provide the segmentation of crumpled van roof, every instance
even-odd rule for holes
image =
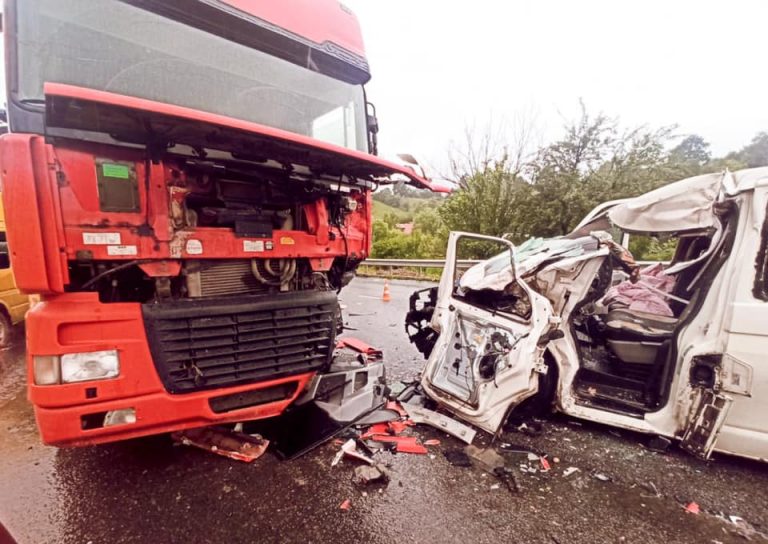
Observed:
[[[608,216],[612,224],[627,232],[642,232],[667,233],[716,228],[717,220],[712,211],[714,202],[722,192],[731,195],[754,189],[756,185],[768,184],[768,167],[760,167],[732,172],[724,172],[700,175],[669,184],[634,198],[627,199],[617,204],[608,211]]]

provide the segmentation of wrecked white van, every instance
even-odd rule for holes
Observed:
[[[494,434],[514,410],[541,401],[570,416],[679,440],[684,449],[707,458],[713,450],[768,461],[768,228],[768,167],[698,176],[674,183],[638,197],[599,205],[569,236],[546,240],[532,239],[518,247],[505,240],[460,232],[451,232],[443,275],[429,302],[420,307],[415,293],[407,324],[430,323],[413,334],[418,347],[428,356],[421,383],[428,395],[459,418]],[[657,236],[675,248],[671,262],[642,267],[625,248],[629,236]],[[505,250],[459,274],[459,244],[504,244]]]

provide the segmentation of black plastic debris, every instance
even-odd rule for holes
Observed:
[[[654,436],[647,442],[646,447],[651,450],[662,453],[666,453],[672,443],[670,439],[662,436]]]
[[[505,466],[506,460],[492,448],[482,448],[470,445],[463,450],[470,458],[478,463],[481,468],[492,474],[495,474],[495,470]]]
[[[342,435],[358,422],[341,423],[335,420],[325,411],[313,402],[309,402],[299,406],[292,406],[281,416],[245,424],[251,432],[256,431],[270,440],[275,451],[282,460],[292,460],[305,454],[331,439]],[[368,412],[378,411],[382,406],[377,406]],[[361,415],[358,419],[364,418],[367,414]]]
[[[511,417],[504,425],[503,430],[506,432],[516,432],[533,437],[539,437],[544,431],[542,423],[531,418],[523,418]]]
[[[496,467],[493,472],[494,476],[502,483],[503,483],[510,492],[517,493],[521,491],[520,486],[513,469],[503,466],[501,467]]]
[[[459,467],[471,467],[472,465],[471,459],[469,457],[463,450],[454,449],[452,450],[444,450],[443,453],[445,457],[451,465]]]

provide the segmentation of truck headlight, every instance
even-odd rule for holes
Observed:
[[[60,356],[61,370],[61,382],[68,383],[107,379],[115,377],[119,375],[119,359],[117,350],[91,352],[66,354]]]

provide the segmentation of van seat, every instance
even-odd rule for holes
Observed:
[[[651,364],[655,362],[657,353],[663,342],[671,337],[678,322],[676,318],[625,309],[615,309],[608,312],[604,320],[606,328],[605,332],[607,345],[611,350],[622,362],[632,364]]]

